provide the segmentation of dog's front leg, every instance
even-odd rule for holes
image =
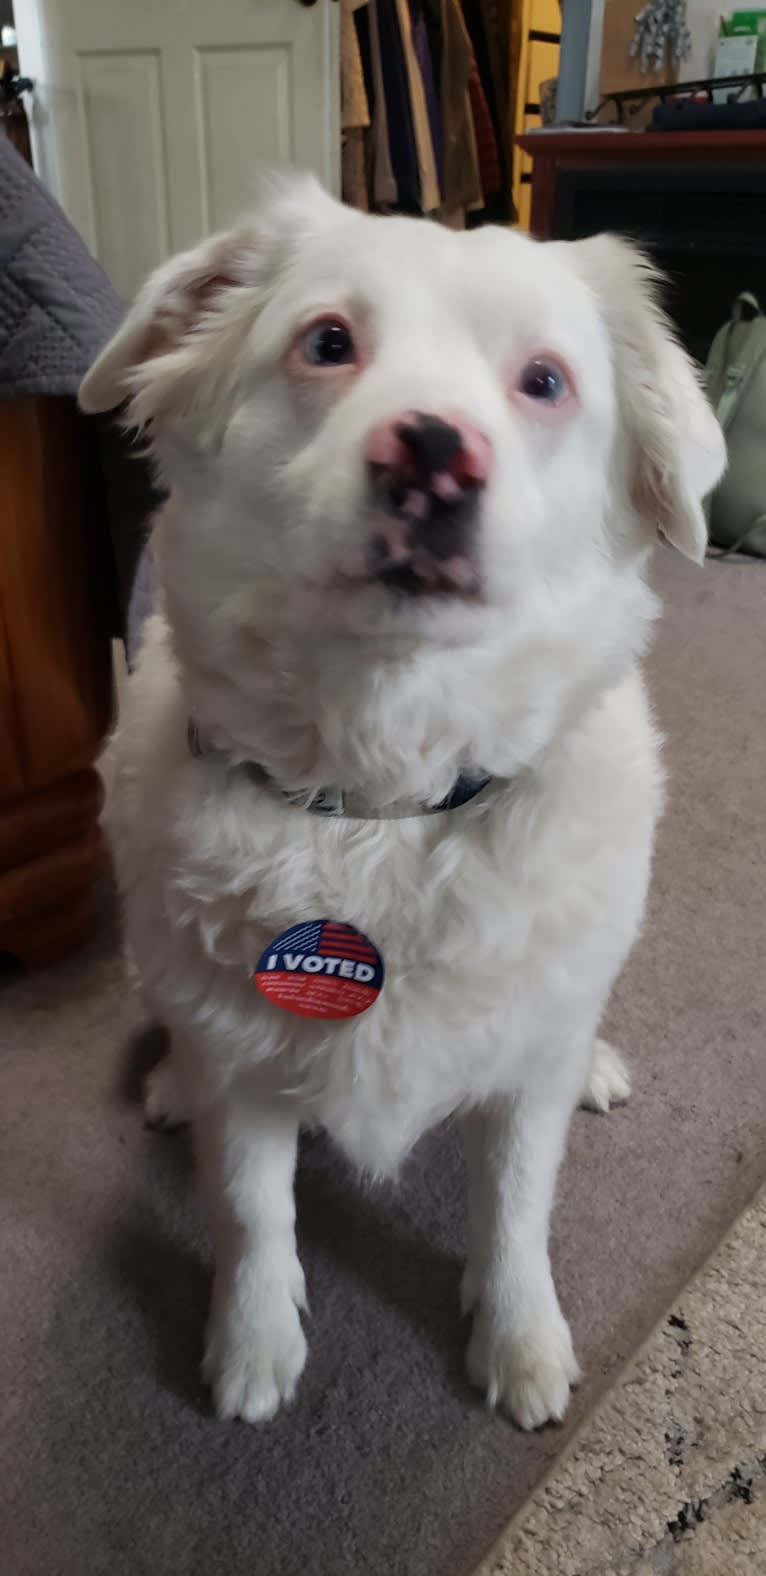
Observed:
[[[469,1376],[487,1394],[490,1404],[504,1406],[521,1427],[529,1429],[563,1416],[571,1388],[579,1372],[566,1322],[558,1304],[548,1253],[548,1228],[556,1177],[577,1092],[573,1087],[571,1101],[541,1089],[495,1100],[469,1117],[466,1132],[471,1194],[469,1259],[463,1290],[464,1307],[473,1307],[473,1328],[467,1356]]]
[[[257,1423],[273,1416],[283,1401],[290,1401],[305,1363],[306,1345],[299,1311],[306,1306],[304,1277],[295,1246],[294,1176],[298,1125],[296,1113],[278,1104],[260,1104],[240,1098],[237,1090],[194,1126],[213,1238],[215,1277],[203,1372],[213,1389],[218,1415]]]

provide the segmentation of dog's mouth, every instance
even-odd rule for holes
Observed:
[[[389,515],[371,535],[366,553],[365,576],[367,583],[380,586],[394,597],[409,601],[433,598],[476,599],[480,593],[480,576],[475,560],[473,539],[468,543],[462,520],[444,520],[440,533],[426,528],[421,519],[403,514],[395,518]]]
[[[419,575],[411,565],[405,565],[385,570],[372,578],[396,595],[407,597],[419,597],[431,593],[431,588],[425,580]]]
[[[368,583],[379,585],[396,597],[409,600],[424,600],[430,598],[458,598],[476,600],[480,590],[478,574],[465,559],[446,564],[418,563],[414,558],[411,562],[383,569],[368,577]]]

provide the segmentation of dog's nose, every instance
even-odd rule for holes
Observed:
[[[369,573],[398,592],[452,592],[470,596],[478,590],[478,502],[491,474],[493,452],[487,437],[462,418],[411,411],[380,424],[369,436],[365,452],[372,496],[381,507],[368,548]]]
[[[454,505],[484,487],[489,478],[492,459],[491,444],[479,430],[461,418],[447,419],[434,413],[408,412],[382,423],[370,435],[366,449],[366,459],[374,482],[382,489],[395,512],[407,513],[409,504],[416,516],[423,517],[429,497]]]

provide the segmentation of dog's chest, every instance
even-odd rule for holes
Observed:
[[[224,815],[205,810],[195,821],[195,846],[178,851],[176,896],[205,956],[219,965],[271,1055],[323,1060],[323,1079],[344,1088],[383,1084],[396,1100],[432,1100],[435,1083],[448,1106],[475,1086],[494,1081],[501,1020],[520,1043],[528,1040],[528,1022],[541,1016],[541,1005],[569,992],[586,955],[601,944],[595,935],[606,923],[578,879],[585,863],[591,887],[600,878],[581,842],[568,880],[561,878],[572,850],[522,788],[508,784],[489,791],[486,799],[434,817],[362,822],[328,820],[273,801],[269,794],[236,792]],[[381,953],[386,974],[383,988],[370,1010],[347,1024],[307,1023],[261,999],[249,981],[257,964],[284,931],[324,920],[357,927]]]
[[[622,831],[620,849],[612,844],[603,818],[570,803],[558,814],[532,789],[512,783],[490,787],[484,798],[439,815],[364,821],[327,819],[275,801],[269,793],[239,785],[225,804],[212,798],[198,804],[182,835],[171,877],[177,903],[207,957],[253,970],[259,958],[285,929],[324,919],[362,931],[381,952],[387,975],[382,1001],[439,985],[448,994],[453,986],[483,991],[490,1009],[494,998],[506,998],[509,972],[528,970],[532,954],[541,965],[552,950],[560,963],[587,948],[590,932],[609,928],[613,921],[604,910],[630,849]]]
[[[206,951],[221,959],[236,955],[252,965],[287,928],[325,920],[358,928],[382,951],[388,977],[449,961],[453,968],[475,968],[478,928],[485,930],[482,952],[491,951],[493,934],[502,953],[508,955],[515,887],[528,888],[528,869],[534,850],[514,837],[513,788],[502,784],[488,791],[486,798],[437,815],[365,821],[316,815],[274,799],[271,793],[239,786],[224,805],[213,800],[199,806],[183,832],[173,879],[188,917],[196,908],[200,939]],[[488,920],[503,925],[503,936]]]
[[[327,1126],[353,1158],[380,1171],[391,1170],[424,1130],[457,1107],[517,1084],[530,1057],[566,1054],[570,1033],[594,1011],[629,944],[642,907],[654,810],[642,783],[630,797],[630,813],[602,775],[598,806],[578,764],[548,786],[542,777],[492,785],[483,797],[451,812],[387,821],[328,820],[295,808],[243,780],[224,783],[202,762],[185,765],[173,799],[173,819],[138,861],[134,844],[116,843],[132,941],[142,972],[163,1015],[198,1042],[212,1086],[249,1068],[273,1088],[294,1093],[304,1118]],[[345,1023],[301,1019],[261,997],[251,980],[259,959],[286,929],[324,920],[357,927],[383,955],[384,987],[369,1010]],[[148,800],[141,815],[129,814],[130,825],[148,826]]]

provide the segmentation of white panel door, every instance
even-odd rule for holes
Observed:
[[[247,205],[257,167],[290,164],[315,170],[334,191],[338,189],[340,157],[338,40],[338,4],[331,0],[304,5],[298,0],[15,0],[22,70],[35,81],[31,118],[36,167],[105,268],[117,290],[129,297],[149,270],[168,253],[192,244],[201,234],[226,224]]]

